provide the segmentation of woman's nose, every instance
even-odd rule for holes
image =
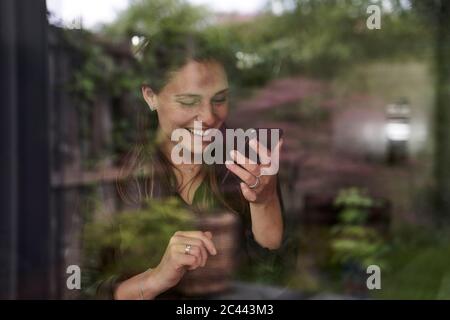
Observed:
[[[213,127],[216,121],[216,114],[214,113],[213,106],[209,103],[205,103],[201,108],[197,118],[198,118],[199,121],[202,121],[204,126],[209,127]]]

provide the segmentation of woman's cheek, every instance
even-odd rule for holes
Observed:
[[[185,127],[190,125],[192,121],[193,114],[192,110],[187,110],[184,108],[173,106],[168,114],[170,118],[170,120],[169,120],[171,124],[172,130],[180,128],[185,128]]]
[[[219,117],[222,122],[225,121],[228,115],[228,104],[227,104],[223,106],[222,106],[218,113],[219,115]]]

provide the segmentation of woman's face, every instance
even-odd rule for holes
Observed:
[[[213,128],[218,129],[224,122],[228,113],[228,83],[226,74],[223,68],[219,63],[213,62],[201,62],[191,61],[173,74],[171,78],[164,88],[157,95],[149,88],[143,88],[144,97],[149,104],[157,107],[156,111],[158,115],[160,133],[164,141],[169,142],[173,131],[180,128],[189,130],[191,143],[183,139],[183,146],[188,150],[193,152],[193,144],[194,136],[200,137],[209,133],[208,129]],[[202,127],[200,131],[194,131],[194,121],[202,121]],[[211,142],[205,141],[202,144],[202,150]]]

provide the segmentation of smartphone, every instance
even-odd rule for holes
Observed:
[[[270,152],[275,148],[276,144],[278,144],[283,135],[283,130],[280,128],[254,128],[255,132],[254,138],[264,147]],[[253,136],[251,137],[246,137],[245,148],[245,156],[250,159],[256,159],[258,164],[262,164],[261,159],[259,154],[256,154],[256,150],[250,147],[249,143]]]
[[[256,132],[252,134],[245,137],[244,150],[245,148],[244,156],[249,159],[256,159],[257,163],[261,164],[262,162],[260,157],[253,148],[250,147],[249,143],[251,139],[256,138],[258,142],[262,143],[270,152],[283,137],[283,130],[280,128],[252,128]],[[237,149],[238,145],[237,137],[234,137],[233,145],[233,149]],[[222,181],[222,183],[227,179],[229,175],[228,169]],[[241,165],[230,158],[228,154],[226,154],[227,160],[232,160],[235,164]],[[231,150],[227,150],[228,152]]]

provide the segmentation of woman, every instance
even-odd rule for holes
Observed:
[[[261,175],[262,165],[229,163],[225,165],[175,164],[171,159],[171,152],[176,142],[171,141],[172,132],[177,129],[187,129],[192,136],[205,136],[210,128],[223,129],[229,110],[229,87],[226,73],[223,65],[215,59],[197,56],[191,38],[182,50],[178,47],[176,55],[178,63],[160,61],[157,66],[167,66],[164,71],[159,70],[158,74],[164,81],[142,85],[142,95],[151,113],[157,115],[157,126],[153,152],[149,152],[147,148],[138,148],[128,159],[124,174],[129,177],[137,170],[150,170],[149,179],[144,181],[137,181],[133,184],[119,183],[119,193],[125,198],[137,204],[145,198],[159,198],[176,194],[191,208],[203,208],[222,207],[238,214],[244,223],[248,244],[261,252],[276,250],[280,247],[283,235],[282,207],[277,186],[277,175]],[[209,256],[218,254],[214,242],[214,234],[197,230],[187,231],[180,230],[171,237],[160,263],[152,268],[126,279],[117,280],[108,286],[112,297],[116,299],[153,299],[177,285],[187,271],[205,266]],[[194,130],[194,121],[202,121],[202,130]],[[233,160],[238,160],[243,156],[232,151]],[[250,141],[250,145],[256,150],[258,146],[256,141]],[[194,149],[192,145],[185,145],[186,149],[193,153]],[[202,142],[202,151],[209,143]],[[137,194],[141,195],[138,199],[132,197]],[[129,192],[133,189],[138,192]]]

